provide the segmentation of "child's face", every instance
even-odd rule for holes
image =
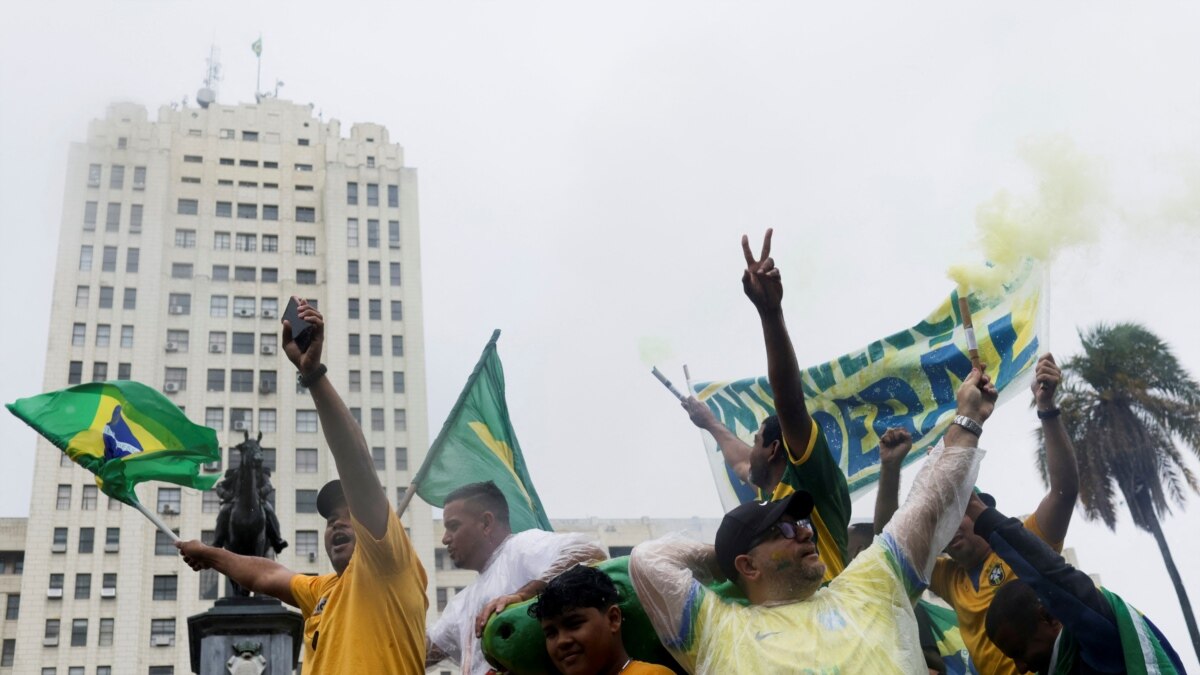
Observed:
[[[547,652],[557,669],[564,675],[593,675],[608,669],[621,655],[621,638],[620,634],[621,612],[615,604],[603,611],[595,608],[573,608],[555,617],[541,620]]]

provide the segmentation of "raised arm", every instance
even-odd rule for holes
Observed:
[[[781,306],[783,290],[780,274],[769,254],[773,230],[767,229],[760,258],[756,260],[751,252],[748,237],[742,236],[742,247],[747,267],[743,274],[743,289],[758,311],[762,327],[768,362],[768,375],[784,440],[794,453],[801,455],[807,450],[814,426],[805,404],[800,368],[785,324]]]
[[[692,396],[688,396],[681,404],[693,423],[701,429],[709,432],[715,439],[727,465],[742,482],[749,484],[749,474],[751,446],[747,444],[717,419],[708,406]]]
[[[296,574],[287,568],[267,558],[239,555],[223,549],[206,545],[196,540],[177,542],[176,545],[187,564],[195,571],[213,569],[229,578],[239,585],[256,593],[269,595],[293,606],[298,606],[291,590],[291,580]]]
[[[1035,379],[1032,386],[1036,405],[1042,425],[1047,471],[1050,486],[1049,490],[1035,511],[1037,525],[1050,543],[1060,544],[1065,538],[1074,509],[1079,489],[1078,472],[1074,449],[1056,404],[1056,392],[1062,378],[1061,372],[1051,354],[1047,353],[1040,358],[1037,364]]]
[[[318,413],[320,423],[334,459],[351,515],[376,539],[382,539],[386,534],[390,506],[379,480],[362,431],[327,376],[316,376],[317,371],[324,368],[320,361],[324,337],[323,316],[303,299],[297,298],[299,305],[299,317],[312,325],[312,339],[307,350],[302,352],[293,339],[290,323],[285,320],[282,335],[283,349],[303,377],[317,379],[307,385]]]
[[[900,474],[903,462],[912,447],[912,437],[906,429],[898,427],[888,429],[880,438],[879,450],[880,456],[880,467],[873,525],[875,534],[880,534],[899,507]]]

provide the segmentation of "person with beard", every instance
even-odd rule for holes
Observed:
[[[361,675],[365,673],[424,674],[426,595],[427,578],[421,562],[381,486],[363,432],[325,374],[327,369],[320,361],[324,336],[323,315],[299,298],[299,317],[312,326],[311,343],[303,352],[293,339],[290,324],[285,321],[282,336],[283,350],[299,371],[298,381],[309,390],[341,480],[330,481],[318,492],[317,510],[326,520],[324,542],[334,573],[317,576],[296,573],[270,559],[235,554],[194,540],[176,544],[187,564],[195,570],[214,569],[256,593],[268,595],[301,609],[304,619],[304,675]]]

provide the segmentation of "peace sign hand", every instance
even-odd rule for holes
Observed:
[[[751,252],[748,237],[744,234],[741,241],[747,267],[742,278],[744,292],[761,314],[780,310],[783,289],[780,274],[770,255],[771,241],[773,230],[769,228],[766,232],[760,258],[756,260]]]

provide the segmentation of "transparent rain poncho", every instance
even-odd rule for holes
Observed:
[[[479,640],[475,636],[475,622],[478,614],[488,602],[498,597],[513,593],[532,580],[548,581],[575,564],[597,562],[607,558],[605,550],[586,535],[574,533],[557,534],[538,530],[528,530],[509,536],[493,553],[475,581],[453,597],[440,618],[428,631],[429,641],[462,667],[462,672],[473,675],[485,674],[490,667],[483,655]]]
[[[920,648],[912,603],[928,581],[936,555],[946,546],[962,518],[983,451],[973,447],[932,450],[908,497],[880,536],[828,585],[804,600],[780,604],[747,606],[725,600],[706,586],[719,574],[713,548],[675,535],[639,545],[632,554],[629,572],[641,603],[662,641],[689,672],[709,674],[752,673],[759,675],[787,673],[928,673]]]

